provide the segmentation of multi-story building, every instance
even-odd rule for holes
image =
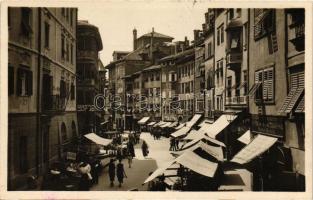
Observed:
[[[214,108],[214,79],[215,75],[214,58],[214,46],[215,42],[214,33],[214,27],[215,23],[214,22],[215,16],[214,9],[208,9],[208,12],[205,13],[205,22],[203,25],[204,48],[204,57],[205,79],[205,86],[204,101],[205,117],[210,119],[214,119],[214,114],[213,116]]]
[[[114,106],[113,110],[116,110],[112,114],[115,124],[115,128],[122,129],[133,127],[134,121],[131,113],[127,113],[126,105],[127,99],[127,93],[133,90],[133,87],[128,87],[127,83],[133,74],[138,72],[150,66],[155,64],[161,58],[165,56],[170,54],[171,48],[166,44],[171,42],[173,38],[160,33],[158,33],[153,30],[149,33],[145,34],[138,38],[137,37],[137,31],[135,28],[133,31],[133,43],[134,47],[133,51],[125,55],[128,52],[115,51],[113,55],[114,61],[105,67],[109,70],[109,88],[111,92],[112,96],[115,96],[114,102]],[[137,118],[138,114],[135,114]],[[127,118],[128,122],[125,122]],[[142,82],[141,87],[143,88]]]
[[[77,106],[79,126],[79,134],[85,134],[91,132],[98,132],[101,121],[101,111],[95,108],[94,101],[95,96],[100,93],[99,88],[99,53],[102,49],[102,42],[98,28],[84,20],[78,21],[77,28],[77,92]]]
[[[9,100],[9,127],[8,182],[9,190],[13,190],[22,187],[26,184],[27,176],[32,174],[41,175],[49,166],[51,160],[58,159],[62,159],[64,154],[70,148],[67,144],[71,142],[72,138],[77,135],[76,96],[75,92],[76,82],[76,31],[77,9],[73,8],[40,8],[16,7],[8,9],[9,43],[9,57],[8,64],[9,86],[8,90]]]
[[[251,131],[253,135],[260,134],[272,137],[277,138],[277,142],[264,154],[256,166],[263,166],[260,172],[256,173],[254,177],[260,177],[254,181],[256,189],[271,190],[304,190],[304,106],[304,9],[250,9],[249,42],[249,82],[250,92],[249,111],[251,115]]]

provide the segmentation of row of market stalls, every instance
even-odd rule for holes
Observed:
[[[157,169],[153,174],[146,179],[144,184],[154,180],[162,175],[166,177],[165,181],[170,184],[175,188],[179,190],[187,190],[191,191],[195,190],[214,191],[252,191],[254,182],[259,177],[252,177],[255,175],[262,174],[262,167],[254,167],[259,164],[259,159],[263,153],[267,151],[277,142],[277,138],[264,135],[256,135],[253,137],[249,129],[240,134],[234,134],[235,127],[233,125],[237,120],[242,120],[238,114],[222,114],[215,122],[207,119],[203,120],[201,115],[197,114],[188,122],[180,124],[176,123],[169,136],[181,141],[181,145],[178,151],[172,151],[173,160]],[[150,122],[147,126],[170,127],[173,123],[167,122]],[[179,187],[175,186],[179,181]]]

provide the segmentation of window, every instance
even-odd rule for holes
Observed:
[[[221,43],[220,41],[221,45],[224,41],[224,25],[222,25],[221,28]]]
[[[49,23],[45,22],[45,47],[48,48],[49,48],[49,44],[50,36],[49,38],[50,34],[50,27]]]
[[[256,95],[256,100],[262,100],[266,102],[273,101],[274,99],[274,69],[273,67],[262,70],[260,70],[255,72],[255,83],[261,83],[260,87],[258,87],[258,88],[255,95]]]
[[[60,80],[60,97],[62,98],[66,98],[67,94],[66,96],[66,84],[64,80]]]
[[[208,58],[209,58],[213,55],[212,52],[212,43],[210,43],[212,42],[208,43]]]
[[[236,9],[237,15],[238,18],[242,16],[241,15],[242,10],[239,8],[240,9]]]
[[[33,88],[33,75],[31,70],[23,68],[18,68],[17,75],[17,95],[20,96],[31,96],[33,93],[32,86]]]
[[[70,9],[70,25],[73,26],[73,9]]]
[[[223,60],[218,61],[220,62],[220,76],[223,82]]]
[[[219,47],[220,43],[220,29],[218,29],[217,32],[217,44]]]
[[[61,10],[62,16],[65,16],[65,8],[62,8]]]
[[[71,100],[74,100],[75,98],[75,86],[72,82],[71,87]]]
[[[61,53],[62,59],[65,59],[65,37],[62,33],[61,38]]]
[[[247,47],[248,44],[249,38],[248,30],[249,32],[248,27],[248,23],[245,23],[244,26],[244,50],[247,50],[248,45]]]
[[[14,67],[10,66],[8,68],[8,93],[9,95],[13,95],[14,93],[14,81],[15,83],[14,76]]]
[[[230,20],[234,18],[234,9],[229,9],[228,16],[229,16],[229,20]]]
[[[243,72],[244,86],[244,95],[247,95],[248,93],[248,82],[247,84],[248,79],[247,70],[244,70]]]
[[[21,26],[22,34],[26,36],[30,36],[30,35],[32,32],[31,24],[31,20],[32,10],[29,8],[24,7],[22,8],[21,9]]]
[[[67,140],[68,139],[67,135],[66,126],[64,122],[62,122],[61,127],[61,132],[62,140],[63,142]]]
[[[69,47],[69,42],[67,42],[66,45],[66,60],[69,61],[70,60],[69,56],[70,58]]]
[[[231,95],[232,81],[232,77],[230,76],[231,77],[227,77],[227,97],[231,97],[233,95]]]
[[[73,64],[74,56],[74,51],[73,44],[69,45],[71,46],[70,50],[71,52],[70,51],[71,64]]]
[[[77,134],[76,125],[74,121],[73,120],[71,125],[72,131],[72,136],[75,136],[73,137],[77,136]]]
[[[156,81],[160,81],[160,74],[158,72],[156,75]]]
[[[270,33],[274,30],[275,26],[275,11],[272,9],[254,9],[254,39],[256,40],[261,38],[266,35]]]

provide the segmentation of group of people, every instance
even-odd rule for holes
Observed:
[[[124,169],[124,166],[121,159],[120,159],[118,164],[116,166],[114,160],[115,159],[111,159],[109,165],[109,167],[108,172],[109,170],[110,186],[112,187],[114,186],[115,174],[117,178],[119,183],[119,187],[121,187],[123,182],[123,179],[126,178],[127,178],[127,176]]]
[[[161,128],[159,127],[154,127],[151,131],[150,133],[153,135],[154,139],[155,140],[159,140],[161,137]]]
[[[165,182],[165,178],[164,174],[160,176],[159,175],[158,180],[154,181],[154,180],[149,182],[148,186],[148,190],[151,191],[166,191],[166,189],[171,189],[171,186],[169,185]],[[151,172],[150,171],[149,176],[153,173]]]
[[[170,149],[168,150],[172,151],[176,151],[179,150],[179,140],[174,138],[171,138],[170,141]]]

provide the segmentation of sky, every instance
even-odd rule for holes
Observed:
[[[201,2],[193,3],[193,1],[184,1],[180,0],[174,1],[160,1],[148,0],[144,2],[117,1],[103,2],[98,3],[91,1],[78,7],[78,20],[88,20],[88,22],[98,27],[99,29],[103,45],[103,49],[100,53],[100,57],[104,65],[106,65],[112,61],[112,54],[114,50],[125,51],[131,51],[133,47],[133,29],[137,28],[137,37],[152,31],[152,26],[156,32],[158,32],[173,37],[174,41],[183,40],[186,35],[190,41],[193,40],[193,29],[202,29],[202,23],[204,23],[204,14],[208,8],[208,3]]]

